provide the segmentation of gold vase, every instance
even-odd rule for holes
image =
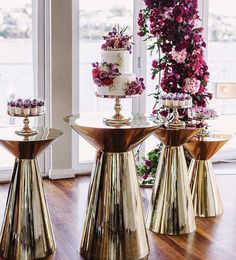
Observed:
[[[182,145],[190,138],[200,130],[200,129],[191,128],[171,129],[160,128],[155,131],[155,135],[161,140],[164,145],[161,154],[156,174],[156,178],[153,190],[148,213],[146,223],[147,228],[156,233],[171,235],[179,235],[193,232],[196,228],[192,200],[187,172],[187,167],[183,147]]]
[[[231,135],[214,134],[216,135],[201,137],[201,136],[192,138],[189,142],[185,144],[185,148],[186,148],[193,158],[190,165],[189,170],[189,174],[191,191],[193,199],[193,204],[196,217],[213,217],[219,215],[223,213],[223,207],[220,195],[214,173],[211,160],[212,156],[230,139]]]

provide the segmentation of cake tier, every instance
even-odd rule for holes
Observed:
[[[111,96],[126,96],[127,84],[128,83],[136,79],[136,78],[135,74],[131,73],[127,73],[119,76],[114,79],[113,85],[109,86],[100,86],[102,87],[97,86],[97,93],[98,95]]]
[[[113,50],[105,51],[105,50],[101,52],[101,58],[102,62],[117,64],[118,68],[120,73],[129,73],[132,71],[131,68],[131,56],[129,52],[130,51],[122,50]]]

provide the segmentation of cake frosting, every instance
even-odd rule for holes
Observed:
[[[102,62],[113,63],[117,65],[120,73],[129,73],[132,71],[131,66],[131,54],[126,50],[102,50],[101,55],[101,60]]]
[[[123,29],[120,31],[115,28],[106,36],[103,36],[105,42],[102,46],[101,57],[101,62],[99,63],[97,62],[92,64],[93,68],[92,73],[94,82],[97,86],[96,92],[98,96],[119,96],[134,95],[141,94],[145,88],[144,85],[143,79],[138,79],[132,71],[131,54],[131,48],[132,44],[130,40],[132,36],[124,35],[125,29]]]

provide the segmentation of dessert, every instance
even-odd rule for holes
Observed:
[[[131,51],[132,49],[131,36],[125,34],[127,27],[121,30],[115,28],[110,32],[109,32],[107,36],[103,36],[105,43],[102,44],[101,59],[100,63],[96,62],[92,64],[93,67],[92,72],[93,80],[97,87],[97,95],[104,96],[118,96],[116,97],[131,95],[137,95],[142,93],[145,88],[144,83],[142,78],[138,79],[132,71],[131,66]]]
[[[163,94],[160,99],[160,105],[163,107],[184,107],[191,107],[192,105],[192,98],[190,95],[183,93],[169,93],[167,94]]]
[[[45,102],[41,100],[35,99],[16,99],[18,100],[14,100],[8,101],[7,106],[8,114],[15,116],[36,116],[41,114],[45,112],[44,111]]]

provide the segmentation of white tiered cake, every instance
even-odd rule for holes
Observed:
[[[93,63],[93,71],[92,71],[94,83],[97,85],[97,90],[96,92],[98,96],[118,96],[120,97],[141,94],[144,89],[143,79],[138,79],[132,71],[131,67],[131,47],[132,45],[130,41],[131,37],[127,35],[124,35],[124,30],[119,31],[113,27],[113,30],[107,34],[109,35],[103,37],[105,42],[102,46],[101,59],[101,63]]]

